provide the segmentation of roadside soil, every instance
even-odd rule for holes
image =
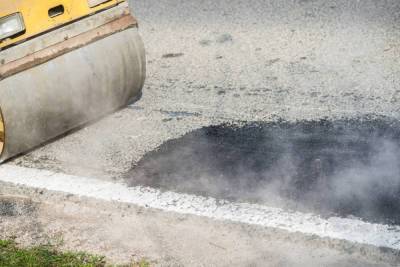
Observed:
[[[147,259],[155,266],[330,266],[394,266],[400,263],[400,254],[396,251],[342,241],[266,228],[213,220],[196,216],[182,215],[150,209],[141,208],[123,203],[109,202],[41,190],[34,190],[2,183],[0,187],[0,207],[4,210],[0,220],[0,238],[16,237],[17,241],[24,245],[38,244],[50,242],[66,250],[85,251],[96,254],[105,255],[110,263],[124,263],[134,260]]]

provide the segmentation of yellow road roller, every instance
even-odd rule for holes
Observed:
[[[0,0],[0,162],[32,149],[69,131],[134,102],[140,97],[145,77],[145,57],[144,46],[138,33],[137,22],[131,13],[125,0]]]

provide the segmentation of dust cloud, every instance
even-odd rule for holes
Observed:
[[[125,176],[131,186],[142,185],[156,187],[167,190],[211,196],[224,199],[272,205],[295,210],[316,212],[324,216],[355,216],[364,220],[394,224],[400,223],[400,208],[397,204],[400,200],[400,123],[386,118],[358,118],[352,119],[289,122],[258,122],[238,124],[228,124],[206,127],[189,133],[181,138],[166,142],[157,149],[144,156]]]

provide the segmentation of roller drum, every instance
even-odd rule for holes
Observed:
[[[140,97],[145,77],[145,54],[143,44],[135,26],[116,33],[55,58],[49,61],[6,78],[0,81],[0,162],[29,150],[66,132],[127,105]]]

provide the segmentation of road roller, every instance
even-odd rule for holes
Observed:
[[[21,154],[121,108],[140,98],[145,76],[145,55],[143,43],[138,33],[137,21],[131,13],[127,2],[123,0],[15,0],[11,1],[0,1],[0,162]]]

